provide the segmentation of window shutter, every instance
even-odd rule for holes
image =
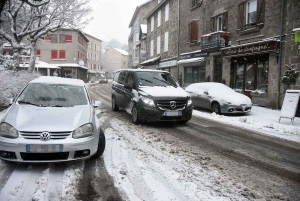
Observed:
[[[191,31],[192,27],[192,22],[191,22],[188,24],[189,28],[188,27],[189,34],[188,32],[189,36],[189,41],[187,42],[191,42],[192,40],[192,29]]]
[[[210,31],[213,32],[215,31],[215,17],[212,17],[210,21]]]
[[[51,50],[51,59],[57,59],[58,58],[57,51],[58,50]]]
[[[41,52],[40,49],[37,49],[36,51],[36,55],[39,56],[40,56]]]
[[[257,17],[256,21],[258,24],[263,23],[264,23],[265,7],[265,0],[257,0],[257,14],[256,18]]]
[[[59,50],[59,59],[65,59],[65,50]]]
[[[239,30],[243,30],[244,20],[245,22],[244,17],[245,12],[244,10],[245,2],[241,2],[238,6],[238,14],[237,25],[237,29]]]
[[[224,12],[222,15],[222,29],[223,31],[227,31],[228,21],[228,12]]]
[[[72,35],[68,34],[66,34],[66,42],[72,42]]]
[[[193,42],[197,42],[198,40],[198,22],[197,20],[193,20],[191,24],[191,30],[192,34],[191,41]]]
[[[45,39],[46,40],[47,40],[51,41],[52,39],[52,34],[46,34]]]

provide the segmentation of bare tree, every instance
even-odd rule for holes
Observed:
[[[35,66],[36,50],[36,44],[37,40],[45,35],[49,32],[53,32],[60,28],[71,28],[82,29],[89,21],[88,14],[89,16],[91,9],[88,4],[90,0],[63,0],[65,1],[57,0],[44,0],[39,2],[32,0],[7,0],[7,9],[4,9],[1,18],[6,26],[1,26],[0,31],[0,35],[10,43],[14,49],[15,69],[19,64],[20,55],[23,48],[21,44],[21,41],[26,39],[29,43],[29,48],[31,48],[29,71],[33,72]]]

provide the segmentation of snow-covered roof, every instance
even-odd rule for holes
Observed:
[[[113,48],[116,50],[122,54],[122,55],[126,55],[127,57],[128,53],[128,52],[124,50],[116,48]]]
[[[38,78],[31,81],[30,83],[50,83],[65,84],[81,86],[84,86],[84,82],[83,81],[78,79],[66,78],[50,76],[42,76]]]
[[[46,62],[42,61],[37,59],[35,63],[35,68],[44,68],[55,69],[59,69],[59,67],[57,66],[55,66]],[[29,66],[29,64],[27,63],[21,63],[18,65],[22,68],[28,68]]]
[[[176,63],[178,64],[193,63],[196,62],[203,62],[205,58],[203,57],[198,57],[200,58],[195,58],[180,60]]]
[[[139,25],[141,26],[141,30],[143,34],[147,34],[147,26],[148,25],[144,24]]]
[[[86,69],[88,70],[88,68],[84,66],[80,65],[76,63],[65,63],[61,64],[50,64],[57,67],[73,67],[74,69],[74,67]]]
[[[194,53],[199,53],[203,51],[200,50],[196,50],[198,51],[188,52],[180,54],[180,56],[181,56]]]
[[[300,28],[294,28],[293,31],[300,31]]]

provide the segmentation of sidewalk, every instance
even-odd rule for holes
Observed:
[[[300,143],[300,118],[295,118],[292,126],[291,119],[282,118],[279,124],[280,110],[274,110],[268,109],[263,107],[253,106],[251,112],[245,115],[230,116],[220,115],[213,113],[196,110],[193,110],[193,115],[202,117],[210,119],[216,121],[241,127],[255,131],[261,134],[274,136],[288,140],[294,141]]]

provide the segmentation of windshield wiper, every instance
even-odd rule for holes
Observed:
[[[23,104],[33,105],[36,106],[41,107],[42,105],[29,102],[25,101],[18,101],[18,103]]]
[[[176,88],[178,87],[176,85],[172,85],[170,82],[156,78],[157,77],[153,77],[153,79],[155,79],[170,85],[175,87]]]
[[[138,78],[140,79],[150,83],[154,83],[152,81],[142,78]]]

